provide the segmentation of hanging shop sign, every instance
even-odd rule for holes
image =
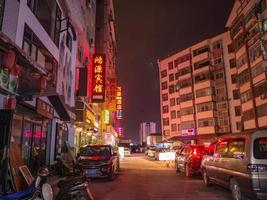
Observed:
[[[109,110],[104,110],[104,120],[105,124],[109,124],[110,122],[110,115]]]
[[[189,128],[191,129],[186,129],[182,130],[181,136],[194,136],[195,134],[195,129],[193,128]]]
[[[92,82],[92,102],[104,102],[105,98],[105,55],[103,54],[94,54],[93,57]]]
[[[38,97],[36,104],[36,112],[41,115],[47,118],[52,119],[53,119],[54,115],[54,109],[51,105],[44,101],[39,98]]]
[[[116,96],[116,107],[117,119],[122,119],[122,87],[120,86],[117,87]]]

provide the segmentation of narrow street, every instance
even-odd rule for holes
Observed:
[[[213,186],[208,188],[204,186],[200,177],[196,177],[189,179],[183,175],[177,174],[173,168],[166,168],[163,162],[150,160],[142,154],[132,154],[131,157],[127,157],[123,160],[121,160],[121,170],[119,176],[112,182],[105,180],[91,180],[91,190],[96,200],[184,200],[205,200],[209,199],[216,200],[230,200],[231,196],[230,191],[217,186]]]

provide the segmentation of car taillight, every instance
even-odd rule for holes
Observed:
[[[247,166],[247,170],[250,172],[267,172],[267,165],[261,164],[248,164]]]
[[[193,151],[193,155],[197,155],[197,150],[195,148]]]

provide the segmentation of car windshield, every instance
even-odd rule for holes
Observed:
[[[88,147],[82,147],[80,150],[80,155],[83,156],[91,156],[89,157],[96,156],[111,156],[111,152],[110,147],[106,146],[92,146]]]
[[[264,138],[259,138],[255,139],[254,144],[254,157],[257,159],[267,159],[267,137],[262,137]]]

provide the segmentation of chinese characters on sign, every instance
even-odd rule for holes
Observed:
[[[92,78],[92,102],[104,102],[105,96],[105,55],[103,54],[94,54],[93,59]]]
[[[117,115],[117,119],[122,119],[122,87],[120,86],[117,87],[116,98],[116,105]]]

